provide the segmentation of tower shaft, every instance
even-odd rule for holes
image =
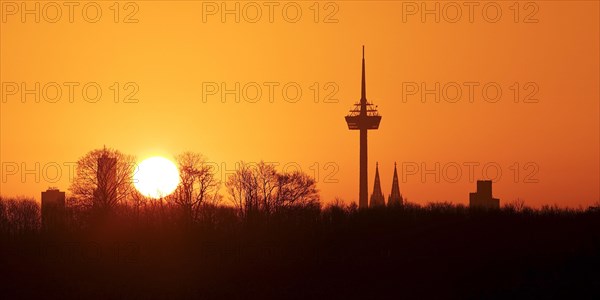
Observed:
[[[365,128],[361,128],[360,131],[360,173],[359,200],[359,208],[368,208],[368,171],[367,138],[367,134],[368,130]]]

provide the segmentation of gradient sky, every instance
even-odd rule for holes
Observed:
[[[343,117],[360,97],[361,45],[366,46],[367,98],[377,104],[383,118],[379,130],[369,132],[369,189],[371,193],[376,160],[379,164],[384,195],[390,192],[394,162],[398,163],[401,193],[412,202],[448,201],[468,204],[468,193],[475,190],[475,180],[486,176],[495,178],[494,195],[504,203],[520,198],[530,205],[587,206],[600,200],[599,2],[595,1],[560,1],[520,2],[517,9],[512,2],[477,2],[471,14],[464,2],[456,2],[462,14],[444,2],[425,2],[429,10],[439,5],[439,23],[433,14],[421,15],[422,2],[379,1],[313,2],[277,2],[270,7],[264,2],[240,2],[239,24],[232,13],[221,17],[221,2],[181,1],[148,1],[123,3],[118,8],[111,2],[96,2],[103,12],[94,24],[95,7],[78,1],[70,23],[68,6],[61,6],[61,16],[56,16],[56,7],[40,1],[40,23],[32,13],[22,20],[20,2],[1,1],[0,40],[0,75],[2,102],[0,108],[0,160],[2,164],[1,196],[27,195],[39,198],[40,191],[51,185],[67,191],[69,184],[69,166],[88,151],[105,145],[142,159],[156,154],[171,158],[182,151],[198,151],[220,166],[217,176],[224,179],[235,167],[235,161],[269,161],[291,170],[296,167],[316,177],[324,202],[339,197],[348,202],[358,200],[358,132],[348,130]],[[31,90],[38,81],[41,93],[53,98],[56,90],[51,81],[61,86],[62,96],[55,103],[21,94],[21,83]],[[83,85],[95,81],[103,92],[97,103],[88,103],[82,96]],[[221,102],[221,84],[232,90],[240,82],[240,103],[230,94]],[[421,95],[422,88],[433,90],[437,81],[440,85],[440,102],[435,102],[435,95]],[[135,89],[136,103],[123,103],[126,96]],[[74,98],[70,102],[68,82],[76,82]],[[299,85],[302,94],[298,101],[289,103]],[[257,85],[261,87],[262,96],[252,104]],[[120,91],[117,104],[114,97],[115,81]],[[453,104],[448,100],[456,97],[457,85],[462,94]],[[297,7],[302,10],[298,21],[293,23]],[[503,94],[492,104],[498,86]],[[227,2],[227,9],[235,9],[235,2]],[[35,9],[35,2],[27,2],[28,9]],[[289,98],[282,97],[285,84]],[[13,96],[14,82],[20,89]],[[209,95],[215,84],[220,90]],[[485,85],[488,98],[481,96]],[[515,89],[520,92],[515,104]],[[62,172],[57,179],[57,164]],[[268,96],[273,85],[273,99]]]

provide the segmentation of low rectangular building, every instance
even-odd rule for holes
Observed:
[[[469,198],[469,206],[472,208],[495,209],[499,209],[499,199],[493,198],[492,193],[492,180],[477,180],[477,192],[473,193],[470,193]]]

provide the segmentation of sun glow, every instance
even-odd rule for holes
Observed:
[[[176,189],[179,182],[179,172],[175,164],[164,157],[157,156],[145,159],[139,164],[133,176],[134,181],[134,185],[139,192],[145,196],[157,199],[169,195]]]

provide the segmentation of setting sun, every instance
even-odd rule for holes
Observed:
[[[179,173],[175,164],[164,157],[157,156],[143,160],[136,169],[133,176],[135,188],[145,196],[157,199],[169,195],[176,189],[179,182]]]

